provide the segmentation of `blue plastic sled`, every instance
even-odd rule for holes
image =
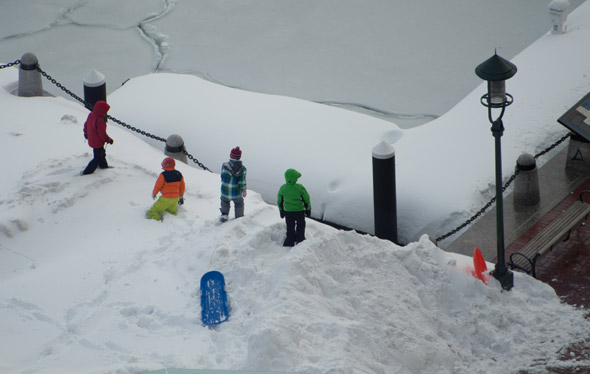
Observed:
[[[203,275],[200,282],[201,291],[202,321],[205,325],[214,325],[228,320],[229,314],[227,303],[227,297],[225,289],[225,282],[224,277],[219,271],[210,271]]]

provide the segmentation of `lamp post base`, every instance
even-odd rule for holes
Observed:
[[[489,273],[500,282],[501,286],[504,290],[509,290],[513,287],[514,283],[514,277],[513,272],[507,269],[504,269],[504,271],[500,272],[496,269]]]

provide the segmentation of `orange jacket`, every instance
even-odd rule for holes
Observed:
[[[169,169],[162,172],[159,176],[154,187],[152,194],[157,195],[159,191],[164,198],[176,198],[183,197],[185,190],[185,185],[184,180],[182,174],[178,171],[173,169]]]

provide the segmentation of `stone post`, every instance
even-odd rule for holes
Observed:
[[[513,195],[513,201],[516,206],[532,206],[538,204],[540,200],[540,193],[538,171],[536,167],[536,162],[533,156],[527,153],[523,153],[517,160],[516,169],[519,171],[515,179],[515,185]]]
[[[37,69],[39,65],[37,57],[32,53],[28,52],[21,57],[20,64],[19,73],[18,92],[18,96],[23,97],[27,97],[44,96],[41,73]]]
[[[174,134],[168,137],[166,141],[165,152],[166,155],[171,157],[181,162],[188,163],[187,155],[183,152],[185,151],[184,142],[181,136]]]

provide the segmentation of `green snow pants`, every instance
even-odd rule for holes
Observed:
[[[166,211],[174,215],[178,214],[177,213],[177,209],[179,198],[168,198],[160,197],[153,205],[150,210],[146,214],[146,218],[150,218],[156,220],[162,220],[161,213]]]

